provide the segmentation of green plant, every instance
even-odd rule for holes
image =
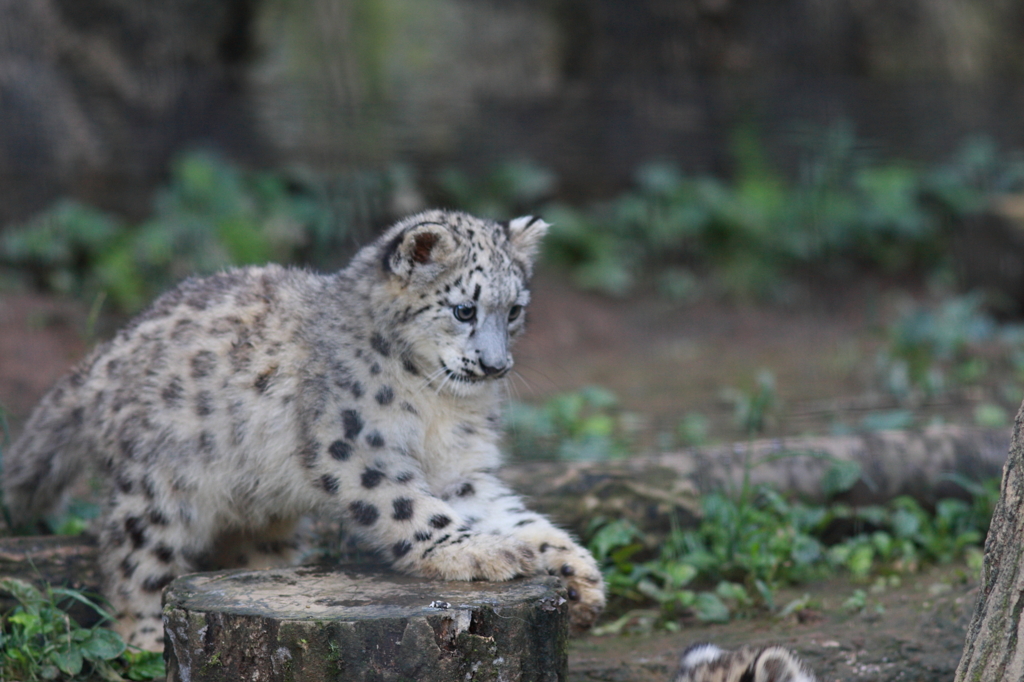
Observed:
[[[748,391],[732,388],[723,391],[723,397],[734,405],[734,419],[737,426],[746,436],[751,437],[761,434],[765,431],[779,410],[780,403],[773,374],[767,370],[761,370],[756,377],[754,386]]]
[[[84,604],[106,620],[112,619],[97,603],[79,591],[49,586],[43,592],[23,580],[3,577],[0,581],[0,590],[12,596],[18,604],[0,618],[0,678],[30,681],[55,679],[82,680],[98,678],[108,680],[147,680],[165,675],[162,656],[153,652],[127,651],[124,643],[116,633],[99,625],[88,628],[80,627],[61,606],[72,601]]]
[[[311,247],[322,247],[333,225],[316,190],[279,174],[245,172],[210,153],[194,152],[179,157],[172,166],[169,185],[156,195],[154,216],[140,225],[129,225],[111,215],[72,201],[61,201],[23,225],[7,229],[0,238],[0,264],[27,272],[36,286],[53,291],[90,297],[99,302],[104,296],[121,311],[134,312],[158,292],[188,275],[215,271],[229,266],[292,260]]]
[[[856,580],[867,580],[872,574],[893,575],[915,571],[928,562],[948,562],[961,557],[976,565],[998,493],[998,481],[980,483],[953,477],[971,496],[970,503],[959,499],[941,499],[930,512],[909,497],[896,498],[886,505],[856,508],[840,503],[815,506],[787,500],[766,486],[733,496],[715,492],[702,498],[703,519],[695,529],[675,529],[652,551],[642,534],[630,521],[598,519],[594,521],[589,547],[603,567],[614,609],[655,603],[655,616],[644,621],[649,627],[665,626],[685,616],[714,622],[754,608],[775,609],[774,594],[777,587],[822,578],[842,569]],[[859,479],[859,471],[837,462],[827,484],[832,494],[848,489]],[[607,634],[622,631],[630,622],[629,614],[605,627]]]
[[[599,460],[623,456],[626,452],[626,428],[619,410],[616,397],[608,390],[597,387],[586,387],[580,390],[555,395],[539,407],[513,401],[506,406],[505,423],[511,452],[519,459]]]
[[[942,392],[951,380],[967,383],[975,382],[987,372],[987,366],[981,358],[970,353],[980,344],[994,338],[997,328],[991,318],[982,311],[983,303],[981,296],[975,294],[950,298],[932,307],[916,306],[909,309],[888,327],[885,345],[877,361],[883,383],[889,391],[898,397],[906,397],[915,391],[933,394]]]
[[[447,168],[438,174],[437,181],[443,204],[458,206],[476,215],[498,219],[507,219],[534,208],[540,200],[548,198],[556,186],[556,177],[552,172],[526,160],[502,163],[489,173],[481,174],[471,174],[455,168]]]

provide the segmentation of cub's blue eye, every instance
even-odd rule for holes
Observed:
[[[510,310],[508,315],[508,319],[510,322],[516,320],[520,315],[524,306],[518,305],[513,305]]]
[[[467,304],[462,304],[453,307],[453,313],[456,319],[462,322],[469,322],[475,319],[476,314],[476,310],[475,306]]]

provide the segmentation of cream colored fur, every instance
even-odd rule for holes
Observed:
[[[308,513],[340,517],[348,529],[403,572],[427,577],[502,580],[543,571],[561,576],[567,587],[573,624],[578,629],[591,625],[604,605],[603,580],[592,555],[545,518],[529,511],[497,478],[501,384],[512,367],[511,342],[521,332],[533,260],[548,225],[529,217],[502,224],[454,212],[432,211],[403,220],[357,254],[349,268],[328,276],[274,266],[247,268],[187,281],[168,293],[87,358],[45,396],[5,459],[4,495],[19,524],[55,509],[66,487],[90,460],[105,470],[109,491],[99,538],[108,596],[119,613],[119,628],[132,644],[161,649],[161,590],[178,574],[214,567],[283,565],[295,560],[295,523]]]

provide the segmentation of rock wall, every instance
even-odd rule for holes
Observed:
[[[69,195],[139,216],[149,210],[149,192],[165,172],[169,157],[184,146],[207,142],[224,147],[231,155],[261,157],[262,135],[255,131],[244,83],[252,55],[250,29],[255,0],[87,0],[0,0],[0,224],[24,218],[60,195]]]
[[[500,159],[528,157],[560,174],[563,194],[597,196],[626,184],[636,166],[653,158],[672,158],[691,171],[728,171],[730,134],[741,124],[754,124],[774,148],[791,139],[799,125],[822,126],[845,117],[882,150],[914,157],[944,158],[968,132],[989,131],[1008,146],[1024,146],[1024,133],[1009,114],[1024,106],[1024,5],[999,0],[598,0],[0,0],[0,225],[23,218],[62,194],[138,216],[144,213],[172,154],[186,147],[211,146],[249,164],[303,163],[328,173],[406,161],[423,169],[448,164],[487,169]]]

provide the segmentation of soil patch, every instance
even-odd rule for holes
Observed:
[[[726,624],[685,626],[679,633],[580,638],[570,642],[569,682],[668,682],[681,652],[692,643],[713,642],[724,648],[752,645],[783,644],[803,657],[822,682],[947,682],[953,678],[977,595],[977,581],[966,567],[960,564],[929,568],[919,574],[903,577],[901,585],[880,590],[838,579],[781,591],[776,598],[780,605],[809,593],[813,607],[788,618],[755,617]],[[855,612],[843,608],[843,604],[857,588],[867,592],[866,607]]]

